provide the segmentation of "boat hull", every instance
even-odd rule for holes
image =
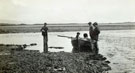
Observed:
[[[72,40],[71,38],[71,41],[73,48],[72,52],[74,53],[81,52],[92,52],[92,48],[90,40],[86,40],[73,38]]]

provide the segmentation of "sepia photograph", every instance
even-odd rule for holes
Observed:
[[[135,14],[135,0],[0,0],[0,73],[135,73]]]

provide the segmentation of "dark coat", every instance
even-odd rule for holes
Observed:
[[[89,29],[89,33],[91,40],[93,37],[93,27],[91,25]]]
[[[48,34],[48,27],[42,27],[41,29],[43,37],[44,36],[48,36],[47,32]]]
[[[96,28],[92,30],[94,31],[91,31],[90,35],[92,40],[94,40],[98,41],[98,36],[99,38],[100,31],[98,27],[94,27]]]

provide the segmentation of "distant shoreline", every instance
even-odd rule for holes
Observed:
[[[0,25],[0,34],[5,33],[33,33],[40,32],[40,30],[43,25],[37,25],[39,24],[31,25],[11,25],[7,24],[9,25]],[[88,24],[84,23],[86,24],[62,24],[64,25],[60,24],[49,24],[47,25],[49,29],[49,32],[63,32],[78,31],[88,31],[89,29]],[[108,25],[106,24],[99,24],[100,29],[103,30],[135,30],[135,26],[134,23],[129,23],[123,24],[121,23],[117,24],[109,23]]]

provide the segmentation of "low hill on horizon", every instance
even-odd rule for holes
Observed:
[[[40,30],[43,26],[43,24],[35,24],[31,25],[25,24],[18,24],[20,25],[15,24],[9,25],[11,24],[0,24],[0,33],[25,33],[40,32]],[[72,31],[88,31],[89,29],[88,24],[86,23],[68,23],[66,24],[49,24],[47,25],[49,29],[49,32],[63,32],[67,31],[65,32]],[[101,30],[135,30],[135,22],[130,22],[126,23],[99,23],[99,26]]]
[[[88,23],[48,23],[48,26],[84,26],[88,25]],[[135,25],[135,22],[118,22],[116,23],[97,23],[100,25]],[[34,24],[29,24],[21,23],[17,24],[11,23],[0,23],[0,26],[9,26],[14,25],[12,26],[17,25],[44,25],[40,23]]]

